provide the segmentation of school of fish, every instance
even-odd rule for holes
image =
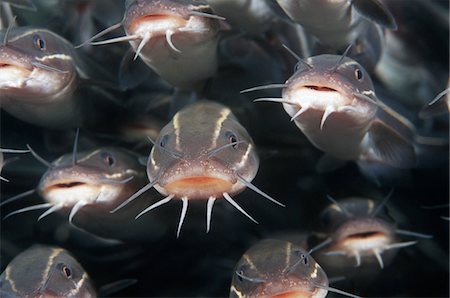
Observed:
[[[284,297],[449,297],[449,121],[450,103],[449,0],[0,0],[0,297]]]

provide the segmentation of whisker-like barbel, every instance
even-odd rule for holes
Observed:
[[[133,195],[118,206],[112,210],[111,209],[110,213],[114,213],[121,209],[125,206],[129,204],[129,203],[137,198],[144,193],[151,189],[158,181],[157,179],[149,183],[142,188]]]
[[[48,168],[52,168],[52,164],[44,159],[40,156],[31,148],[29,144],[26,145],[29,150],[33,156],[37,160],[47,167]]]
[[[284,88],[288,85],[284,84],[270,84],[268,85],[258,86],[242,90],[240,93],[244,93],[261,90],[274,89],[279,89]]]

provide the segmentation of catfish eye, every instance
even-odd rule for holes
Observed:
[[[238,144],[234,144],[233,143],[239,142],[238,141],[237,136],[232,132],[227,132],[226,135],[227,140],[229,144],[233,144],[233,145],[231,146],[235,149],[237,149]]]
[[[243,264],[243,266],[242,264],[238,270],[236,270],[236,274],[239,281],[242,282],[244,278],[244,273],[247,269],[248,268],[247,265]]]
[[[39,35],[35,35],[34,39],[34,43],[36,48],[42,51],[46,50],[46,43],[43,37]]]
[[[236,271],[238,280],[242,282],[243,280],[243,276],[242,278],[243,274],[243,271],[241,270],[237,272]]]
[[[115,163],[115,159],[112,155],[111,153],[105,152],[102,157],[105,163],[109,166],[113,166]]]
[[[160,140],[159,145],[160,147],[165,148],[166,144],[167,146],[168,137],[169,137],[168,135],[164,135]]]
[[[68,279],[72,278],[72,271],[68,266],[64,265],[62,267],[62,273],[63,273],[65,277],[70,278]]]
[[[355,71],[355,78],[358,80],[362,80],[363,76],[363,74],[361,70],[362,69],[356,68]]]

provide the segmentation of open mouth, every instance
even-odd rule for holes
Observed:
[[[334,92],[338,92],[337,90],[332,88],[321,86],[310,85],[306,85],[303,87],[310,89],[318,91],[323,91]]]
[[[313,293],[306,291],[295,290],[293,291],[285,292],[278,294],[272,295],[269,297],[274,298],[303,298],[303,297],[307,298],[311,297]]]
[[[352,98],[348,97],[342,92],[337,89],[327,86],[323,86],[307,84],[305,85],[298,85],[291,89],[289,93],[289,97],[292,101],[299,102],[303,106],[319,109],[325,110],[328,106],[332,106],[336,109],[339,107],[349,105],[351,104]]]
[[[43,190],[44,191],[42,192],[47,194],[53,191],[61,191],[74,189],[78,187],[85,186],[87,185],[87,183],[79,181],[72,181],[68,182],[65,182],[55,183],[48,186]]]
[[[31,73],[31,71],[24,67],[8,63],[2,62],[0,62],[0,82],[5,82],[12,81],[14,80],[27,78]]]
[[[165,185],[165,190],[169,193],[181,197],[185,196],[191,198],[208,198],[211,196],[216,196],[221,195],[225,192],[229,192],[233,185],[231,182],[224,179],[214,177],[206,176],[194,176],[190,177],[178,179]]]
[[[136,18],[128,27],[128,31],[134,33],[139,33],[139,31],[152,32],[150,33],[156,34],[160,33],[163,35],[165,35],[166,30],[172,29],[173,30],[183,26],[186,24],[186,20],[181,17],[176,15],[166,14],[150,14]]]
[[[348,236],[341,241],[342,245],[353,250],[357,250],[361,251],[366,250],[370,250],[376,248],[383,247],[389,243],[389,238],[386,234],[381,232],[372,231],[368,232],[353,234]]]
[[[69,188],[81,185],[85,185],[87,183],[81,182],[70,182],[68,183],[59,183],[51,186],[50,188]]]
[[[350,235],[346,238],[351,239],[360,239],[375,238],[384,236],[384,233],[376,231],[370,231],[368,232],[358,233]]]

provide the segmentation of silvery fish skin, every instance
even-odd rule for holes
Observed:
[[[8,265],[0,277],[0,293],[2,297],[97,297],[96,293],[91,281],[87,273],[77,261],[67,250],[60,248],[39,245],[35,245],[16,256]]]
[[[1,39],[6,41],[0,45],[0,77],[1,105],[7,112],[24,121],[38,125],[54,128],[67,128],[81,125],[82,118],[81,111],[81,104],[74,94],[82,73],[73,47],[68,41],[54,33],[45,29],[30,27],[16,27],[10,29],[5,39],[6,29],[0,32]]]
[[[266,297],[313,297],[318,298],[327,296],[328,280],[327,275],[316,261],[302,248],[290,242],[270,239],[266,239],[260,241],[250,248],[240,259],[235,268],[232,280],[230,292],[230,297]]]
[[[130,39],[130,44],[139,57],[150,67],[164,79],[171,84],[182,89],[192,89],[216,72],[217,66],[217,50],[219,23],[217,19],[206,17],[213,14],[210,7],[195,1],[187,1],[171,0],[159,1],[135,0],[126,2],[126,10],[123,22],[123,26],[127,35]],[[202,13],[206,15],[199,15],[194,13]]]
[[[344,56],[330,55],[326,54],[312,57],[298,63],[295,73],[283,84],[279,84],[278,88],[283,87],[281,99],[260,99],[270,101],[281,102],[284,108],[294,122],[311,142],[311,143],[331,157],[342,161],[373,162],[400,168],[409,168],[415,165],[415,154],[413,144],[393,128],[380,120],[376,115],[381,104],[376,96],[371,78],[364,68],[354,60]],[[246,90],[257,89],[258,87]]]
[[[389,11],[377,0],[352,1],[344,0],[276,0],[287,15],[294,21],[302,25],[306,31],[317,37],[322,44],[329,46],[333,49],[338,50],[343,50],[351,44],[355,45],[353,51],[350,55],[361,63],[367,68],[374,68],[381,55],[383,47],[383,36],[382,25],[391,29],[396,29],[395,21]]]

